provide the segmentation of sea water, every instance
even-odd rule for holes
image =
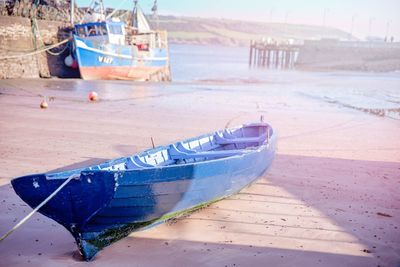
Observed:
[[[193,100],[189,95],[196,90],[219,90],[243,99],[250,97],[274,101],[274,97],[280,101],[288,99],[287,103],[299,103],[303,100],[312,100],[325,105],[332,105],[347,109],[351,109],[377,116],[400,120],[400,72],[378,73],[334,71],[328,72],[316,72],[293,70],[272,70],[264,68],[249,68],[248,64],[249,50],[245,47],[234,47],[170,44],[170,52],[172,79],[172,83],[154,83],[123,81],[85,81],[78,79],[24,79],[0,80],[0,94],[23,95],[39,97],[45,96],[74,101],[86,101],[88,93],[93,90],[98,92],[102,101],[123,101],[130,99],[137,101],[151,98],[154,105],[162,104],[161,96],[173,97],[174,94],[188,94],[188,103]]]
[[[271,90],[279,85],[288,92],[297,94],[301,97],[306,97],[369,113],[373,115],[384,116],[394,119],[400,119],[400,71],[385,73],[336,71],[330,72],[311,72],[291,70],[273,70],[265,68],[250,68],[248,64],[249,49],[245,47],[233,47],[190,45],[171,45],[170,50],[172,78],[174,82],[205,84],[227,88],[250,87],[261,90]]]

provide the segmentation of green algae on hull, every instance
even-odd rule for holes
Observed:
[[[90,261],[99,251],[117,241],[129,235],[130,233],[148,228],[167,221],[171,219],[178,218],[208,206],[215,202],[216,202],[224,198],[220,198],[207,202],[201,204],[186,210],[176,212],[169,214],[163,216],[149,221],[125,224],[118,227],[106,230],[98,234],[95,238],[91,239],[85,239],[78,237],[76,239],[80,251],[85,261]]]

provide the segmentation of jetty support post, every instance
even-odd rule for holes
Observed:
[[[253,40],[251,40],[250,43],[249,58],[249,67],[253,66],[252,65],[253,48]]]

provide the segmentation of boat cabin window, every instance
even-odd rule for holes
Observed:
[[[100,24],[99,26],[98,24],[98,34],[101,35],[107,35],[107,30],[104,24]]]
[[[121,25],[109,25],[110,33],[112,34],[119,35],[123,35],[123,31]]]
[[[107,23],[109,39],[109,42],[112,44],[124,45],[125,43],[125,25],[122,23],[118,23],[110,22],[112,23]]]
[[[85,28],[83,26],[79,26],[78,28],[77,26],[77,35],[80,37],[84,37],[86,36],[85,32]]]
[[[96,29],[95,25],[94,25],[89,26],[88,24],[87,29],[87,35],[90,36],[95,36],[96,34]]]
[[[80,25],[76,25],[75,28],[76,34],[80,37],[91,37],[88,39],[103,41],[107,41],[112,44],[125,45],[125,25],[122,23],[96,22],[94,23],[87,23]]]
[[[104,23],[100,24],[88,24],[77,26],[76,27],[76,34],[80,37],[102,36],[103,36],[107,35],[107,31],[106,24]]]

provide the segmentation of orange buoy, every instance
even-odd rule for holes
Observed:
[[[97,101],[98,99],[98,94],[96,92],[92,91],[91,91],[88,96],[89,100],[92,101]]]
[[[46,100],[46,98],[44,98],[40,105],[40,108],[43,109],[47,109],[48,108],[48,104]]]

